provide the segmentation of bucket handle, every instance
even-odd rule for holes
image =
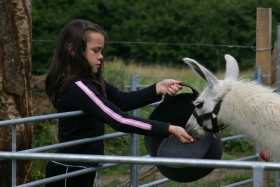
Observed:
[[[196,98],[199,94],[199,93],[194,87],[187,83],[182,82],[181,85],[184,86],[185,86],[191,89],[193,93],[193,96],[194,94]],[[164,98],[165,101],[167,99],[171,97],[168,95],[167,94]]]
[[[194,95],[198,96],[199,94],[199,93],[194,87],[189,84],[183,82],[183,83],[180,84],[183,86],[189,87],[192,91]]]

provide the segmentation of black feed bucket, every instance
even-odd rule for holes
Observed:
[[[163,138],[147,136],[144,138],[147,151],[151,157],[185,158],[202,159],[221,159],[222,153],[222,144],[220,136],[220,133],[216,133],[214,138],[213,134],[209,134],[201,140],[194,143],[186,144],[182,144],[176,137],[172,136],[168,138]],[[184,83],[181,85],[191,88],[193,93],[182,93],[177,95],[173,97],[166,97],[163,102],[158,105],[150,115],[149,119],[154,120],[162,121],[171,123],[172,125],[176,125],[180,126],[184,128],[188,120],[192,114],[194,109],[193,101],[196,99],[199,94],[197,90],[190,85]],[[215,168],[187,167],[163,166],[157,166],[158,169],[163,175],[171,180],[179,182],[190,182],[195,181],[211,173]]]

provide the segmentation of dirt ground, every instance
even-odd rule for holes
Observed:
[[[224,186],[244,180],[251,179],[252,177],[252,172],[251,170],[229,169],[216,169],[208,175],[196,181],[185,183],[179,183],[171,181],[163,184],[157,186],[171,187],[169,186],[180,187],[217,187]],[[130,176],[126,175],[101,175],[101,179],[102,187],[129,187],[129,183],[125,183],[127,185],[120,184],[122,185],[113,185],[112,182],[113,180],[124,181],[128,181]],[[142,185],[146,184],[150,182],[165,178],[159,171],[155,171],[155,172],[145,179],[144,178],[145,183],[140,182],[144,180],[140,180],[139,184]],[[265,174],[264,179],[264,187],[274,186],[274,173],[270,171]],[[254,183],[247,183],[249,184],[239,185],[239,187],[252,187]],[[243,177],[248,177],[245,179],[239,179]]]

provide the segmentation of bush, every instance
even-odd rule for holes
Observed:
[[[254,0],[246,0],[248,1],[237,0],[233,1],[229,0],[219,1],[215,0],[201,1],[185,1],[181,0],[167,1],[156,0],[152,1],[148,0],[137,1],[129,0],[124,1],[106,0],[96,0],[93,4],[90,0],[70,1],[59,0],[55,1],[32,1],[32,25],[33,49],[32,56],[34,69],[47,69],[49,60],[54,49],[56,39],[60,30],[65,24],[74,19],[86,19],[101,25],[108,34],[108,40],[105,48],[106,56],[111,60],[117,57],[122,59],[127,62],[134,61],[138,63],[151,64],[167,64],[171,63],[175,66],[180,63],[183,57],[188,56],[201,62],[213,71],[217,71],[225,67],[219,63],[225,54],[230,54],[236,57],[240,64],[241,69],[252,68],[255,64],[255,51],[251,47],[256,45],[256,9],[259,7],[268,7],[273,8],[272,21],[272,28],[276,28],[277,20],[280,16],[280,4],[275,0],[258,1]],[[272,29],[272,47],[277,35],[276,29]]]
[[[229,141],[223,143],[223,148],[225,152],[230,152],[232,153],[241,152],[245,154],[252,154],[254,150],[254,145],[248,141],[247,142],[246,138],[242,138],[238,139]],[[228,137],[233,136],[238,134],[229,128],[227,128],[223,130],[221,134],[223,138],[224,137]]]

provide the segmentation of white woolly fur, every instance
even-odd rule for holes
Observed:
[[[270,151],[274,157],[280,159],[280,98],[279,94],[275,93],[273,89],[263,86],[259,85],[254,82],[250,82],[242,80],[241,81],[231,82],[231,89],[225,96],[222,103],[220,111],[218,115],[218,122],[227,125],[238,132],[247,135],[248,139],[258,143],[262,149],[264,148]]]

